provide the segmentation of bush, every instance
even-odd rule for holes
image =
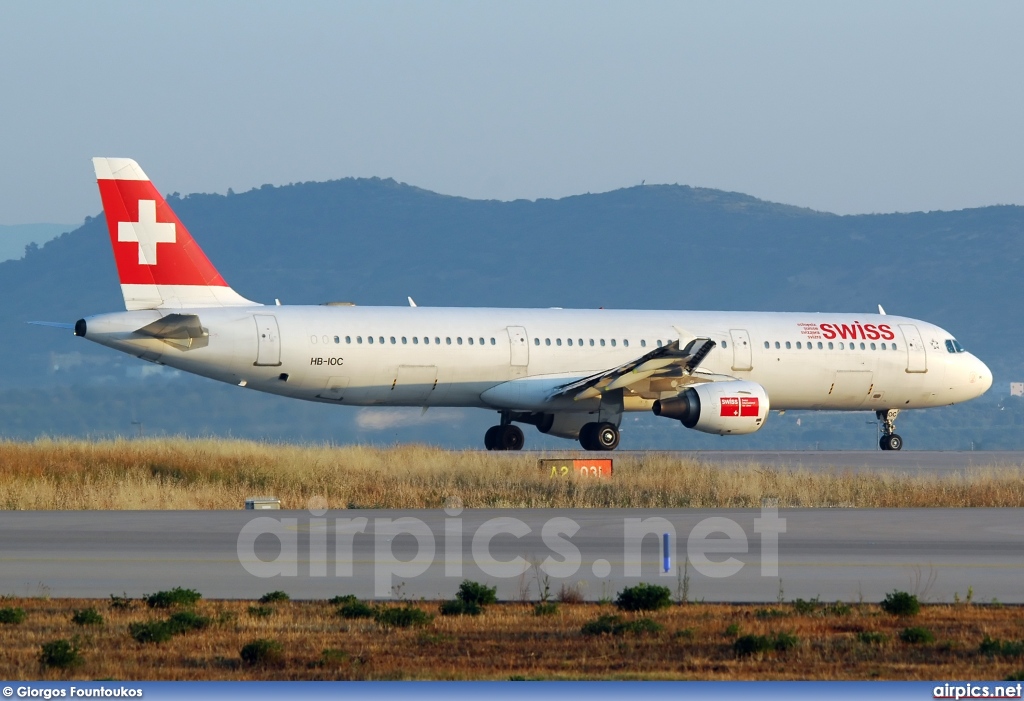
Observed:
[[[355,595],[349,594],[347,595],[342,595],[336,596],[327,601],[330,605],[340,606],[359,601]]]
[[[563,583],[560,588],[557,596],[559,603],[570,604],[579,604],[583,602],[584,598],[580,584],[568,585]]]
[[[558,612],[559,607],[557,602],[540,602],[535,605],[534,610],[534,616],[546,616],[553,615]]]
[[[433,616],[418,608],[409,606],[390,608],[381,608],[376,611],[374,617],[377,623],[385,627],[402,627],[425,626],[433,620]]]
[[[290,597],[286,592],[278,590],[263,595],[259,600],[259,604],[265,604],[285,602],[290,601]]]
[[[102,625],[104,621],[102,616],[97,612],[95,608],[90,607],[82,610],[75,610],[71,619],[74,624],[82,626]]]
[[[789,616],[789,613],[781,609],[767,608],[760,608],[755,610],[754,614],[757,619],[767,619],[780,618]]]
[[[274,614],[275,610],[271,607],[267,606],[262,606],[252,605],[248,607],[248,612],[251,616],[259,618],[267,618]]]
[[[979,653],[991,656],[1018,657],[1024,655],[1024,641],[1005,641],[998,639],[992,639],[986,635],[979,647]]]
[[[934,642],[934,635],[929,629],[922,627],[908,627],[900,632],[899,637],[901,640],[909,644],[929,644]]]
[[[905,592],[900,592],[895,590],[887,595],[880,605],[882,610],[891,615],[906,617],[916,616],[920,611],[920,602],[916,596]]]
[[[110,595],[110,607],[113,609],[123,610],[132,608],[133,600],[124,592],[122,596],[117,596],[113,594]]]
[[[601,615],[598,619],[585,623],[581,628],[581,633],[588,636],[609,634],[613,634],[617,625],[621,625],[621,616]]]
[[[442,602],[439,608],[441,615],[470,615],[474,616],[479,615],[483,612],[482,606],[475,602],[467,602],[460,599],[454,599]]]
[[[206,628],[211,624],[212,620],[208,617],[199,615],[192,611],[179,611],[170,616],[166,623],[172,634],[175,635],[182,634],[194,630],[201,630]]]
[[[497,602],[496,593],[496,587],[489,587],[483,584],[465,579],[461,584],[455,598],[467,604],[475,604],[481,607]]]
[[[5,624],[21,624],[25,619],[26,613],[22,608],[10,607],[6,607],[4,608],[0,608],[0,623]]]
[[[278,666],[284,661],[284,648],[282,644],[274,640],[266,639],[260,639],[249,642],[240,649],[240,657],[245,663],[251,666]]]
[[[84,660],[80,652],[77,640],[60,639],[45,643],[41,647],[39,658],[40,664],[45,667],[69,668],[79,666]]]
[[[140,644],[161,643],[168,641],[173,637],[174,633],[170,625],[165,621],[150,621],[146,622],[137,622],[129,624],[128,630],[131,637]]]
[[[857,638],[860,642],[870,645],[880,645],[886,643],[890,638],[884,633],[873,631],[862,631],[858,633]]]
[[[665,608],[671,605],[671,592],[669,588],[662,586],[641,583],[633,587],[627,587],[618,593],[615,604],[620,610],[631,611],[654,610]]]
[[[821,606],[818,596],[808,601],[798,598],[793,603],[794,611],[799,615],[810,615],[816,613]]]
[[[833,604],[825,606],[822,613],[827,616],[832,616],[841,617],[850,615],[852,613],[852,609],[849,605],[839,601],[838,601]]]
[[[152,608],[169,608],[177,606],[187,607],[194,605],[203,597],[198,591],[179,587],[173,589],[159,592],[144,597],[148,606]]]
[[[773,636],[751,635],[745,635],[738,638],[733,645],[733,649],[737,656],[746,656],[765,653],[773,650],[778,651],[784,651],[792,649],[799,645],[799,638],[792,633],[782,632]]]
[[[348,619],[371,618],[375,617],[375,611],[372,607],[365,603],[356,599],[355,597],[351,597],[337,612],[341,617]]]

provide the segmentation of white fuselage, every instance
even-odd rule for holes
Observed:
[[[355,405],[478,407],[528,411],[585,411],[587,400],[550,399],[553,387],[629,362],[662,344],[702,336],[718,344],[700,366],[697,374],[750,380],[764,387],[774,409],[876,410],[933,407],[967,400],[985,393],[993,379],[986,365],[969,353],[961,351],[951,334],[930,323],[896,316],[856,314],[333,306],[329,305],[175,309],[176,313],[198,315],[209,341],[188,349],[135,332],[171,311],[144,310],[87,317],[87,338],[122,351],[192,373],[270,393],[314,401]],[[648,410],[655,399],[677,395],[680,383],[664,379],[627,393],[624,410]]]

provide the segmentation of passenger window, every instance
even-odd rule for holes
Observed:
[[[496,345],[496,341],[494,337],[491,337],[490,340],[490,344],[493,345],[491,346]]]
[[[322,338],[324,344],[330,343],[329,342],[329,337],[325,335]]]
[[[628,339],[624,339],[623,342],[624,347],[628,347],[629,346],[629,342]]]
[[[383,345],[385,342],[385,337],[381,336],[380,338],[379,336],[379,343]]]
[[[764,342],[764,346],[767,350],[770,346],[770,345],[768,341],[766,341]]]
[[[615,347],[617,342],[616,339],[611,339],[611,346],[614,347]]]
[[[876,350],[876,344],[874,343],[870,343],[870,349],[872,350]]]
[[[865,344],[866,343],[862,342],[860,344],[860,349],[862,350],[866,350]]]
[[[474,345],[474,339],[473,337],[469,337],[468,340],[469,345]],[[537,341],[539,346],[539,339],[535,339]]]
[[[589,344],[592,348],[595,344],[595,343],[594,339],[589,339]]]
[[[787,341],[785,344],[786,349],[791,349],[791,342]]]
[[[584,343],[583,339],[581,338],[582,339],[578,339],[578,345],[581,347],[583,347]]]
[[[534,340],[535,345],[538,346],[540,345],[540,341],[539,337],[535,337]]]
[[[338,336],[334,336],[334,340],[335,344],[340,344],[340,337]]]
[[[895,351],[896,349],[897,351],[897,345],[896,343],[892,343],[891,346],[891,350]]]
[[[776,341],[774,344],[774,345],[776,349],[780,349],[781,347],[780,342]]]
[[[885,342],[881,343],[881,350],[887,350],[887,346]]]
[[[390,336],[390,341],[391,345],[395,345],[396,343],[396,338],[392,336],[391,338]]]
[[[722,340],[721,347],[724,349],[728,347],[728,345],[727,341]]]
[[[436,343],[434,344],[440,345],[441,341],[440,342],[440,337],[435,337],[434,342]]]
[[[446,340],[446,345],[450,345],[452,344],[452,340],[451,337],[446,337],[445,342]]]
[[[839,342],[838,347],[839,350],[843,350],[844,348],[844,344],[843,342]]]
[[[314,336],[311,336],[310,342],[313,344],[316,344],[317,342],[317,338],[314,334]]]
[[[485,345],[485,340],[482,336],[479,340],[479,345]]]
[[[363,342],[363,340],[361,336],[356,336],[357,344],[362,344]]]
[[[457,337],[457,343],[458,345],[462,345],[463,343],[463,338],[461,337]]]
[[[796,348],[798,349],[802,349],[802,346],[800,341],[799,341],[797,342],[796,343]]]
[[[562,345],[562,341],[559,337],[559,339],[556,339],[556,345],[560,347]]]
[[[419,344],[419,338],[417,337],[413,337],[413,344]]]
[[[820,342],[817,342],[817,347],[819,350],[824,348],[822,342],[818,341]]]
[[[600,339],[600,346],[603,347],[605,346],[605,339]]]
[[[367,337],[367,340],[368,344],[373,344],[374,342],[374,337]]]
[[[662,342],[660,339],[656,341],[657,347],[662,347]]]
[[[570,337],[570,339],[567,339],[567,344],[568,346],[572,346],[573,345],[573,341]]]
[[[641,339],[641,347],[646,347],[647,345],[647,343],[645,339]]]
[[[545,345],[547,346],[551,346],[551,340],[550,338],[546,338],[545,341]]]
[[[402,336],[401,339],[402,344],[407,344],[407,337]]]
[[[346,336],[345,339],[346,344],[351,344],[351,336]]]
[[[425,344],[429,344],[430,342],[430,341],[429,337],[423,337],[423,343]]]
[[[834,348],[833,342],[829,341],[831,342],[828,342],[828,348],[829,350],[833,350]]]

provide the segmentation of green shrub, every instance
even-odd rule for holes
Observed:
[[[40,664],[45,667],[69,668],[79,666],[84,660],[81,654],[77,639],[60,639],[45,643],[41,647],[39,658]]]
[[[456,594],[456,599],[469,604],[475,604],[481,607],[497,602],[496,593],[496,587],[489,587],[483,584],[465,579],[460,585],[458,592]]]
[[[346,601],[337,612],[341,617],[348,619],[371,618],[375,617],[375,610],[367,604],[352,597],[351,600]]]
[[[757,619],[772,619],[777,618],[786,617],[790,614],[782,609],[766,608],[760,608],[755,610],[754,614]]]
[[[192,611],[180,611],[171,615],[166,622],[166,624],[173,635],[181,634],[195,630],[201,630],[207,628],[212,622],[211,618],[205,616],[199,615]]]
[[[129,624],[128,630],[131,637],[140,644],[161,643],[168,641],[173,637],[174,633],[170,625],[165,621],[150,621],[146,622],[137,622]]]
[[[738,636],[740,632],[741,628],[738,623],[733,623],[726,628],[725,633],[728,636]]]
[[[880,645],[888,642],[889,636],[883,633],[874,631],[862,631],[857,634],[857,639],[864,644],[873,645]]]
[[[12,607],[7,607],[3,608],[0,608],[0,623],[5,624],[19,624],[23,622],[26,616],[25,612],[22,608]]]
[[[658,622],[648,618],[641,618],[619,624],[613,629],[613,634],[617,635],[628,634],[640,635],[661,633],[663,626]]]
[[[922,627],[909,627],[902,630],[899,634],[899,638],[903,641],[909,644],[928,644],[934,642],[934,635],[929,629]]]
[[[290,601],[290,597],[286,592],[278,590],[279,591],[274,591],[264,594],[259,600],[259,604],[265,604],[286,602]]]
[[[82,626],[102,625],[104,621],[102,616],[97,612],[95,608],[92,607],[80,610],[75,610],[71,619],[74,624]]]
[[[827,616],[832,616],[841,617],[850,615],[852,613],[852,609],[849,605],[839,601],[838,601],[833,604],[825,606],[822,612]]]
[[[737,656],[748,656],[756,654],[762,654],[773,650],[778,651],[786,651],[799,646],[799,639],[796,635],[786,632],[782,632],[772,636],[754,635],[745,635],[738,638],[733,645],[733,650]]]
[[[274,614],[275,610],[271,607],[267,606],[262,606],[252,605],[248,607],[248,612],[251,616],[259,618],[267,618]]]
[[[793,608],[796,613],[800,615],[810,615],[816,613],[821,607],[819,597],[816,597],[808,601],[798,598],[793,603]]]
[[[425,626],[433,620],[433,616],[416,607],[410,606],[379,608],[375,613],[374,617],[377,623],[385,627],[402,627]]]
[[[282,644],[274,640],[264,639],[260,639],[249,642],[240,649],[240,657],[245,663],[251,666],[278,666],[284,661],[284,648]]]
[[[559,606],[557,602],[552,602],[541,602],[536,604],[534,608],[534,616],[546,616],[553,615],[558,612]]]
[[[586,623],[581,627],[581,634],[590,636],[609,634],[613,634],[617,625],[621,624],[622,617],[605,614],[594,620]]]
[[[986,635],[979,647],[979,653],[991,656],[1018,657],[1024,655],[1024,641],[1005,641],[998,639],[993,639]]]
[[[887,595],[880,605],[883,611],[892,615],[904,617],[909,617],[916,616],[920,611],[920,602],[916,596],[908,593],[894,590]]]
[[[452,600],[443,601],[439,608],[441,615],[480,615],[483,611],[483,607],[474,601],[467,602],[457,598]]]
[[[173,589],[159,592],[144,597],[148,606],[152,608],[169,608],[177,606],[187,607],[194,605],[203,597],[198,591],[179,587]]]
[[[654,610],[665,608],[671,605],[671,592],[669,588],[662,586],[641,583],[632,587],[627,587],[618,593],[615,604],[620,610],[631,611]]]
[[[733,650],[737,656],[748,656],[761,653],[765,653],[771,650],[773,646],[769,637],[761,635],[745,635],[736,639],[733,645]]]
[[[360,601],[355,595],[348,594],[346,595],[342,595],[336,596],[327,601],[328,603],[335,606],[339,606]]]

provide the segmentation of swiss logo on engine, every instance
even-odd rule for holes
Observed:
[[[759,414],[759,399],[756,397],[722,397],[720,400],[721,404],[720,413],[721,417],[757,417]]]

